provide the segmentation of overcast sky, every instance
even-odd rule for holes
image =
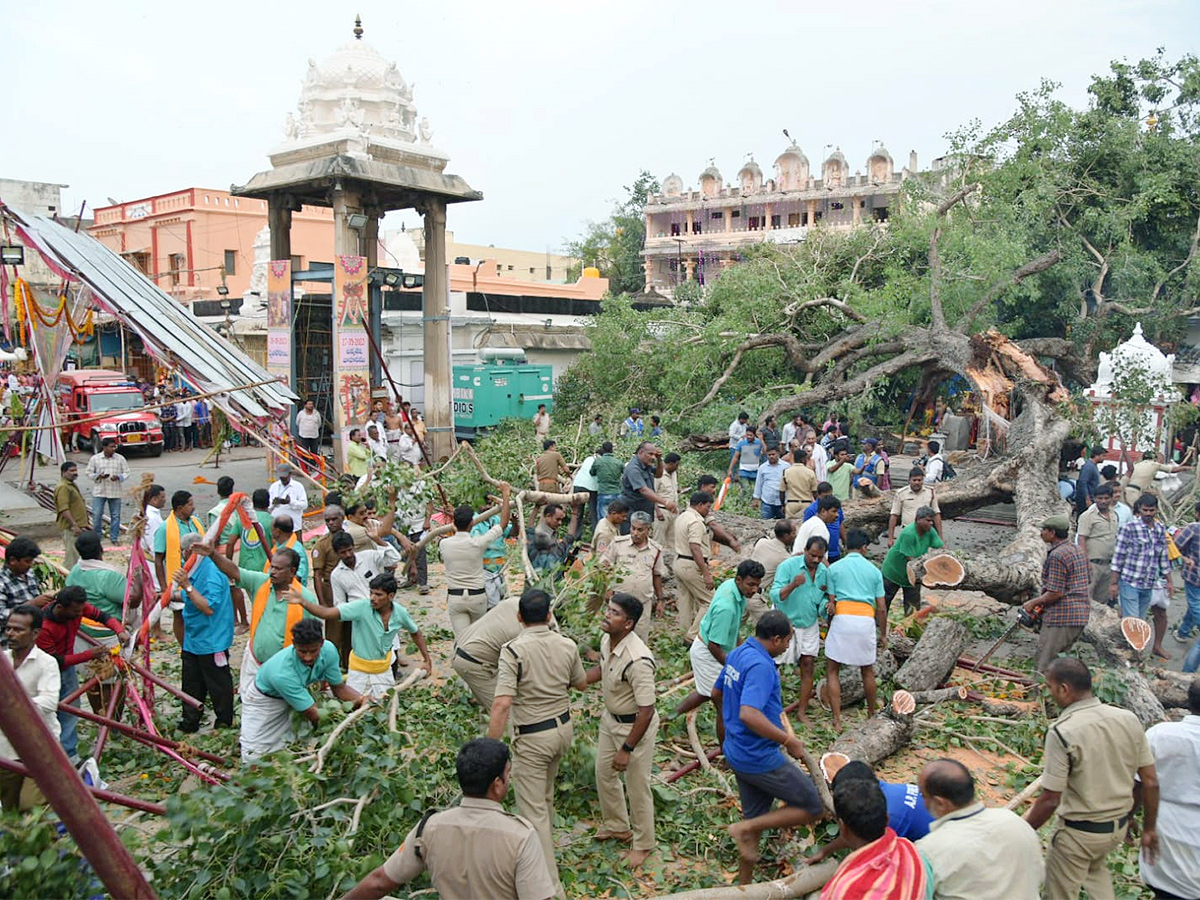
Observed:
[[[250,3],[215,0],[187,4],[50,0],[22,4],[4,3],[0,64],[10,90],[0,148],[0,177],[65,183],[65,208],[94,207],[193,186],[226,188],[267,167],[266,151],[281,141],[284,116],[295,105],[308,58],[323,59],[351,36],[354,14],[361,11],[368,40],[414,84],[417,111],[431,120],[434,143],[452,156],[448,170],[461,175],[486,198],[451,208],[449,224],[460,241],[537,250],[558,250],[591,219],[602,218],[642,167],[661,179],[674,170],[691,186],[712,156],[729,182],[751,150],[768,174],[789,130],[817,167],[827,144],[840,145],[854,169],[862,168],[875,140],[883,140],[900,168],[915,148],[923,166],[946,149],[943,135],[969,121],[999,122],[1014,108],[1013,97],[1047,77],[1062,83],[1063,98],[1082,105],[1089,79],[1115,58],[1137,60],[1163,45],[1171,58],[1198,50],[1200,5],[1194,0],[1016,0],[1006,3],[911,0],[907,3],[685,2],[478,0]]]

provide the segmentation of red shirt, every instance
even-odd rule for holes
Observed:
[[[60,668],[66,668],[93,658],[95,647],[81,653],[73,653],[76,636],[82,622],[82,618],[75,618],[62,622],[56,621],[48,615],[44,615],[42,627],[36,641],[38,647],[58,659]],[[102,623],[111,630],[115,632],[122,630],[122,625],[118,620],[109,617],[101,610],[90,604],[85,604],[83,608],[83,616],[96,622]]]

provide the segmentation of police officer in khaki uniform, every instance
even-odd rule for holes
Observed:
[[[682,457],[677,453],[672,452],[665,455],[663,459],[663,474],[655,479],[655,490],[665,502],[679,504],[678,468]],[[664,547],[673,547],[675,524],[679,513],[672,512],[664,506],[656,506],[653,528],[653,539]]]
[[[620,580],[614,584],[614,591],[622,591],[633,595],[642,603],[643,610],[634,630],[643,641],[648,640],[653,606],[663,604],[663,579],[665,572],[661,545],[649,537],[650,531],[649,514],[636,511],[631,517],[630,534],[614,538],[603,553],[603,561],[608,565],[613,566],[620,575]]]
[[[435,891],[446,900],[474,900],[485,897],[511,900],[546,900],[554,895],[555,886],[545,862],[536,831],[526,819],[507,813],[501,804],[509,789],[509,748],[501,741],[479,738],[466,743],[457,754],[457,773],[463,798],[459,806],[425,816],[387,860],[344,896],[344,900],[355,898],[382,898],[428,869]]]
[[[627,860],[632,868],[640,866],[655,848],[654,809],[650,780],[655,740],[659,722],[655,707],[655,659],[634,629],[643,612],[642,602],[631,594],[617,591],[611,598],[606,609],[600,648],[601,663],[587,672],[587,683],[601,682],[605,708],[601,716],[595,768],[595,775],[603,822],[595,840],[633,840]],[[620,777],[620,772],[625,772],[629,796],[628,813]]]
[[[519,598],[511,597],[500,602],[456,639],[452,667],[468,686],[477,702],[489,715],[493,704],[500,653],[503,646],[521,634],[523,627],[518,615]],[[551,614],[549,628],[557,632],[558,625]]]
[[[713,577],[707,561],[711,555],[713,539],[730,546],[735,552],[740,550],[740,543],[716,523],[711,514],[714,500],[712,494],[702,490],[692,493],[688,509],[681,513],[675,523],[674,549],[677,555],[673,568],[678,585],[677,601],[680,624],[687,629],[686,640],[690,643],[698,633],[699,623],[707,609],[714,592]]]
[[[1091,674],[1081,661],[1067,656],[1054,659],[1045,671],[1046,687],[1062,712],[1047,733],[1044,755],[1043,790],[1024,819],[1036,830],[1057,810],[1058,822],[1048,842],[1044,896],[1056,900],[1076,900],[1082,886],[1093,900],[1113,900],[1115,893],[1105,861],[1109,853],[1123,842],[1133,810],[1135,775],[1139,780],[1144,813],[1141,842],[1142,852],[1153,860],[1158,852],[1157,826],[1158,784],[1152,753],[1140,722],[1132,712],[1104,704],[1093,696]]]
[[[756,542],[749,558],[762,564],[765,571],[760,583],[764,588],[747,600],[746,614],[752,625],[756,625],[763,614],[772,608],[768,595],[776,570],[781,563],[792,556],[792,549],[796,536],[796,524],[789,519],[781,519],[774,524],[773,535],[761,538]]]
[[[503,535],[509,522],[511,486],[501,481],[501,506],[499,523],[480,535],[469,534],[476,514],[470,506],[459,506],[454,511],[455,534],[440,540],[439,549],[443,562],[448,594],[448,607],[452,629],[456,638],[487,612],[487,602],[483,561],[484,555],[495,541]]]
[[[550,597],[545,591],[527,588],[521,596],[517,610],[524,628],[519,636],[502,647],[488,736],[499,739],[512,715],[514,726],[512,779],[519,811],[535,826],[555,885],[559,885],[552,835],[554,786],[560,761],[569,748],[573,732],[569,708],[568,688],[585,689],[587,681],[575,642],[549,629]]]

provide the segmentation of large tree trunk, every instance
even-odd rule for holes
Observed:
[[[902,749],[911,740],[913,729],[912,716],[899,716],[886,707],[883,711],[838,738],[830,749],[835,752],[843,753],[852,760],[861,760],[872,766]]]
[[[967,645],[969,638],[968,629],[961,623],[943,615],[932,619],[907,660],[896,673],[894,681],[898,686],[912,692],[930,691],[943,683],[954,668],[957,660]]]
[[[865,699],[865,689],[862,681],[860,666],[846,666],[839,669],[839,682],[841,689],[841,704],[843,708],[861,702]],[[874,668],[877,685],[893,678],[897,670],[897,661],[890,651],[886,650],[878,654]],[[821,678],[816,685],[816,694],[822,703],[827,705],[827,678]]]

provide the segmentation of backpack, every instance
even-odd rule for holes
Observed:
[[[956,477],[957,472],[948,460],[943,459],[943,469],[941,479],[943,482]]]

